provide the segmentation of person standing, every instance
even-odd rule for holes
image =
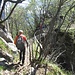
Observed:
[[[23,33],[23,30],[19,30],[19,32],[17,36],[15,37],[14,42],[14,43],[19,50],[20,50],[19,55],[19,65],[21,62],[23,66],[24,63],[25,57],[25,53],[26,47],[25,49],[25,44],[26,42],[28,48],[28,43],[26,37]]]

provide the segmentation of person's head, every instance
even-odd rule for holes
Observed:
[[[19,34],[23,34],[23,30],[19,30]]]

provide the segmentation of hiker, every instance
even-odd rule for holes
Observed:
[[[19,32],[17,36],[15,38],[14,43],[20,52],[19,53],[19,61],[20,59],[19,64],[22,63],[22,66],[24,64],[25,56],[25,49],[26,51],[25,47],[25,43],[26,43],[28,48],[28,43],[25,35],[23,35],[23,30],[19,30]]]

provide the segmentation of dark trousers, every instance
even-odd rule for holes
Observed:
[[[25,58],[25,48],[22,50],[20,50],[19,58],[20,62],[21,60],[23,65],[24,64]]]

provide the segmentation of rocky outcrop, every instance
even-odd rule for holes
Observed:
[[[6,42],[13,42],[13,40],[10,34],[11,33],[5,32],[0,28],[0,38],[1,36],[4,40],[5,39]]]
[[[11,62],[9,61],[13,61],[13,57],[12,54],[8,53],[8,49],[11,50],[12,53],[17,53],[18,51],[16,47],[13,42],[13,40],[10,34],[11,33],[6,32],[2,29],[0,27],[0,40],[3,42],[5,47],[7,47],[7,50],[3,50],[0,46],[0,58],[4,58],[8,61]],[[9,50],[9,52],[10,52],[10,51]]]
[[[11,49],[13,53],[17,53],[18,51],[18,50],[15,44],[13,43],[9,43],[7,44],[10,49]]]
[[[11,49],[13,53],[16,53],[18,50],[14,43],[9,42],[8,44],[1,36],[0,38],[5,45],[6,46]]]
[[[0,50],[0,57],[4,58],[8,61],[10,62],[14,60],[13,59],[12,55],[11,55],[6,52],[4,52],[1,48]]]

